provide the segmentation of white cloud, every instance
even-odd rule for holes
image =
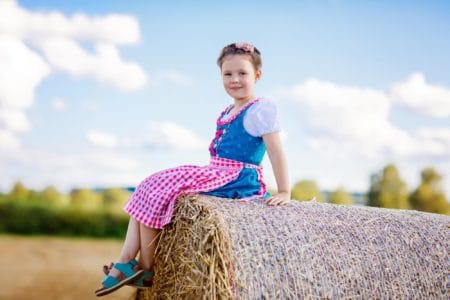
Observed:
[[[303,125],[303,130],[299,133],[297,120],[293,125],[296,130],[290,129],[290,137],[286,143],[295,146],[290,157],[292,165],[302,167],[293,169],[292,173],[298,178],[315,178],[323,188],[335,188],[342,184],[352,190],[366,190],[370,174],[388,163],[393,162],[399,166],[399,171],[408,170],[407,178],[410,188],[417,186],[420,172],[425,166],[434,165],[443,172],[446,191],[450,194],[450,169],[447,167],[450,159],[450,128],[429,127],[421,126],[415,129],[399,127],[392,123],[394,101],[389,93],[379,90],[355,86],[344,86],[315,79],[309,79],[304,82],[283,90],[275,91],[275,97],[291,101],[300,107],[297,118]],[[296,143],[296,139],[304,140],[301,144]],[[308,161],[304,160],[304,155],[308,156]],[[348,168],[350,161],[352,166]]]
[[[419,141],[428,151],[425,151],[431,155],[441,156],[445,156],[450,157],[450,128],[420,128],[416,135]]]
[[[118,137],[113,134],[101,131],[93,130],[86,132],[86,138],[90,144],[98,147],[109,148],[113,148],[117,147],[122,148],[136,148],[136,149],[148,147],[156,149],[161,149],[177,151],[203,150],[207,148],[209,142],[200,137],[194,132],[176,123],[168,121],[164,121],[162,122],[151,122],[145,135],[138,136],[128,135],[125,137]]]
[[[427,83],[424,74],[417,72],[412,74],[403,82],[393,85],[391,93],[394,100],[412,109],[418,113],[441,118],[450,117],[450,89],[442,86],[432,85]]]
[[[21,109],[30,107],[34,100],[34,93],[37,86],[44,78],[50,74],[50,67],[40,56],[33,51],[17,38],[0,33],[0,102],[2,107],[15,108]]]
[[[134,159],[118,154],[98,153],[94,153],[87,156],[86,163],[92,166],[105,169],[121,171],[130,170],[138,166],[138,162]]]
[[[102,17],[96,16],[88,16],[82,13],[75,14],[70,18],[57,11],[43,12],[30,12],[19,7],[16,1],[12,0],[2,0],[0,3],[0,32],[4,32],[23,39],[38,41],[54,37],[64,37],[76,40],[85,41],[90,41],[111,43],[120,45],[127,44],[137,44],[140,40],[139,23],[134,17],[120,14],[110,14]]]
[[[322,150],[326,153],[332,150],[335,156],[340,150],[344,156],[348,153],[357,152],[369,158],[381,158],[389,156],[408,157],[420,155],[450,155],[450,144],[443,138],[438,138],[438,132],[440,137],[446,133],[445,129],[435,128],[431,129],[423,128],[416,132],[409,132],[394,125],[390,122],[389,117],[393,100],[384,92],[372,89],[353,86],[341,86],[334,83],[321,81],[316,79],[308,79],[303,83],[295,86],[291,89],[283,92],[283,96],[307,107],[310,111],[307,115],[307,121],[312,134],[309,139],[310,146],[318,151]]]
[[[77,78],[91,78],[121,90],[136,90],[143,87],[147,81],[147,77],[141,66],[136,63],[123,60],[116,45],[139,43],[140,37],[138,20],[131,16],[112,14],[104,16],[88,16],[80,13],[69,17],[57,11],[45,12],[32,12],[22,8],[13,0],[1,0],[0,6],[0,130],[6,130],[9,136],[17,131],[25,131],[31,128],[25,112],[34,102],[36,88],[52,72],[56,70],[64,71]],[[86,50],[81,43],[91,42],[94,47],[93,53]],[[62,108],[62,102],[54,106],[57,110]]]
[[[118,140],[116,136],[112,134],[100,131],[90,130],[92,131],[87,132],[86,137],[86,138],[89,142],[91,144],[95,146],[107,148],[113,148],[117,146],[118,144]]]
[[[132,148],[148,147],[158,149],[165,149],[177,151],[194,150],[203,150],[208,148],[208,141],[200,137],[194,132],[176,123],[169,121],[165,121],[159,122],[155,121],[150,123],[149,129],[145,135],[137,136],[129,136],[120,140],[120,145],[125,147]]]
[[[30,129],[31,125],[24,111],[31,106],[34,100],[34,96],[35,90],[38,85],[50,72],[50,68],[46,62],[18,39],[10,36],[4,35],[0,33],[0,133],[0,147],[4,150],[15,151],[20,147],[20,143],[15,135],[15,132],[23,132]]]
[[[90,54],[76,42],[67,38],[58,37],[56,38],[49,38],[42,42],[41,48],[50,64],[57,69],[67,72],[77,78],[85,78],[83,77],[93,78],[100,82],[105,83],[122,90],[136,90],[142,87],[146,84],[147,80],[146,74],[138,64],[124,61],[120,58],[118,50],[113,44],[99,43],[95,44],[95,54]]]
[[[20,143],[17,139],[12,133],[11,131],[3,130],[5,129],[0,129],[0,152],[6,151],[7,152],[15,151],[15,150],[19,149],[20,145]]]
[[[137,63],[123,61],[115,45],[138,43],[140,36],[138,23],[135,18],[123,15],[113,14],[102,17],[91,17],[81,14],[69,18],[58,12],[30,12],[19,7],[15,1],[9,0],[0,1],[0,66],[0,103],[7,103],[9,107],[26,108],[30,107],[33,102],[35,89],[38,85],[54,68],[65,71],[76,77],[88,77],[106,83],[123,90],[133,90],[141,88],[147,81],[146,74]],[[92,55],[82,47],[80,42],[91,41],[94,45],[95,51]],[[44,53],[46,61],[42,56],[36,49]]]
[[[24,112],[18,109],[0,108],[0,128],[4,128],[13,131],[28,131],[31,127],[31,126]]]
[[[135,44],[140,41],[139,23],[134,17],[124,15],[112,14],[101,17],[78,14],[68,17],[56,11],[50,12],[30,12],[18,6],[16,1],[7,0],[0,2],[0,34],[15,40],[23,48],[26,43],[30,44],[36,49],[42,52],[49,63],[52,67],[66,72],[75,77],[92,78],[122,90],[135,90],[143,87],[147,81],[147,77],[143,69],[136,63],[124,61],[121,57],[115,45],[130,44]],[[25,77],[34,75],[35,70],[24,61],[21,65],[15,64],[13,71],[21,73]],[[81,42],[90,42],[94,44],[95,52],[91,54],[81,46]],[[1,62],[7,64],[6,57],[0,56]],[[39,52],[33,51],[35,57],[40,57]],[[13,56],[21,58],[19,56],[12,52]]]
[[[184,164],[187,162],[202,165],[207,161],[207,154],[203,146],[201,151],[185,151],[196,149],[195,141],[201,140],[196,134],[176,124],[159,126],[156,122],[148,131],[146,127],[146,136],[138,138],[127,133],[126,138],[133,142],[128,144],[124,137],[117,136],[107,132],[95,130],[90,132],[90,137],[93,142],[103,146],[93,147],[86,150],[73,150],[63,151],[54,149],[18,148],[13,149],[15,138],[0,130],[0,165],[3,169],[0,173],[0,190],[6,191],[10,189],[16,180],[21,180],[28,188],[41,189],[50,184],[67,191],[74,187],[123,186],[135,186],[144,178],[153,173],[168,167],[173,167]],[[181,147],[178,143],[172,144],[168,141],[160,141],[165,136],[169,136],[171,140],[175,139],[177,132],[192,137],[187,141],[179,140],[188,144]],[[161,151],[149,151],[149,147],[155,147]],[[9,151],[2,151],[5,146],[10,147]],[[112,148],[104,147],[111,146],[116,143],[116,147]],[[179,128],[171,131],[172,127]],[[196,155],[202,159],[195,159]],[[156,134],[159,140],[158,144]]]
[[[66,103],[63,99],[59,98],[55,98],[52,102],[52,106],[55,110],[60,111],[65,110],[66,108]]]
[[[131,156],[127,153],[112,152],[108,149],[107,151],[100,149],[89,150],[89,152],[59,152],[35,149],[18,149],[14,152],[9,152],[5,155],[0,155],[0,163],[4,168],[4,172],[0,172],[0,189],[7,190],[11,187],[16,180],[20,180],[30,187],[38,189],[41,189],[48,185],[52,185],[67,191],[74,187],[117,186],[124,186],[135,184],[140,181],[148,166],[143,166],[141,159]],[[0,144],[1,146],[2,134],[0,130]],[[65,176],[60,176],[60,174],[65,174]]]
[[[382,152],[387,151],[399,154],[408,154],[416,147],[415,143],[408,133],[402,131],[391,124],[388,119],[391,106],[389,98],[385,93],[372,89],[339,85],[314,79],[308,79],[304,83],[296,85],[291,89],[289,97],[298,102],[307,106],[310,110],[307,119],[315,137],[310,138],[311,144],[316,147],[326,144],[333,145],[338,149],[358,151],[369,157],[375,156]]]
[[[206,149],[208,142],[198,136],[193,132],[188,129],[173,122],[166,121],[164,122],[155,122],[151,124],[151,128],[152,134],[151,143],[152,143],[160,147],[166,147],[171,148],[177,150],[193,150]]]

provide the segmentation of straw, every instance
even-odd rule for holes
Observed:
[[[197,195],[179,198],[173,222],[163,229],[155,257],[155,275],[153,287],[137,292],[136,299],[327,299],[408,298],[449,299],[449,281],[450,217],[442,215],[413,211],[376,208],[359,206],[344,206],[314,202],[293,202],[286,206],[268,206],[260,200],[245,202]]]

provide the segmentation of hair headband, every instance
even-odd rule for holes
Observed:
[[[248,52],[253,53],[255,48],[252,44],[247,43],[243,42],[239,43],[235,43],[235,47],[238,49],[240,49],[246,52]]]

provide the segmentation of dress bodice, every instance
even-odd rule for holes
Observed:
[[[223,112],[222,112],[217,121],[217,127],[215,136],[210,145],[209,149],[211,156],[215,156],[239,161],[251,164],[258,165],[260,164],[266,151],[266,148],[264,143],[262,137],[256,137],[249,134],[244,127],[244,118],[246,113],[250,106],[261,100],[257,99],[246,104],[240,111],[226,119],[222,121],[222,117],[229,111],[230,107]]]

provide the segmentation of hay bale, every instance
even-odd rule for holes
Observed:
[[[156,256],[154,287],[138,292],[136,299],[279,299],[318,298],[339,299],[344,298],[381,299],[402,298],[447,299],[449,295],[449,269],[450,217],[422,212],[354,206],[343,206],[313,202],[294,202],[286,206],[267,206],[260,201],[238,202],[232,200],[201,196],[190,196],[179,200],[174,221],[163,230]]]

